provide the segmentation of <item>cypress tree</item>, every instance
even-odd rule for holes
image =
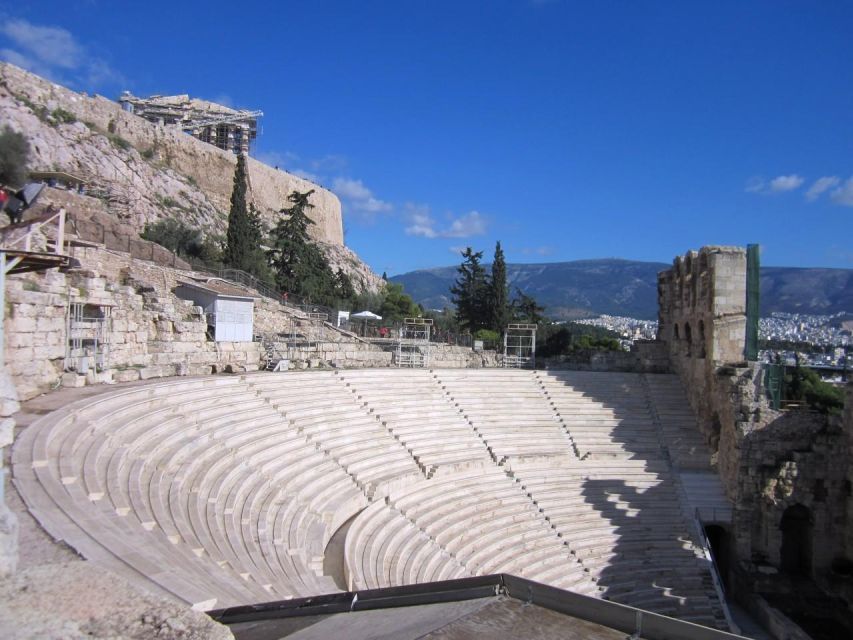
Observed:
[[[509,309],[506,268],[506,264],[500,241],[498,241],[495,249],[490,286],[490,294],[488,302],[490,310],[492,329],[501,334],[505,331],[509,318]]]
[[[247,187],[247,172],[245,155],[240,154],[238,158],[234,177],[225,247],[223,253],[223,263],[229,267],[246,271],[260,276],[265,266],[260,248],[262,237],[258,216],[254,211],[250,211],[246,201]]]

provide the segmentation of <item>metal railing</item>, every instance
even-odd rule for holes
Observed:
[[[57,221],[57,228],[55,245],[53,253],[57,255],[64,255],[64,248],[65,242],[64,238],[66,217],[66,212],[64,208],[60,208],[57,212],[44,219],[30,224],[25,234],[20,237],[8,242],[5,248],[11,249],[23,242],[23,248],[17,247],[20,250],[30,252],[32,248],[33,233],[55,220]]]
[[[713,585],[722,609],[728,628],[739,634],[739,628],[734,621],[728,606],[724,584],[717,568],[712,549],[704,529],[704,525],[701,516],[700,510],[697,506],[694,511],[693,523],[697,531],[698,540],[699,540],[703,554],[707,562]]]

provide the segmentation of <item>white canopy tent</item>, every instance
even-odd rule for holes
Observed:
[[[372,320],[377,321],[382,320],[382,316],[376,314],[368,310],[359,312],[350,315],[350,319],[363,320]]]

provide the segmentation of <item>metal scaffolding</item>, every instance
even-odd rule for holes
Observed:
[[[504,334],[503,366],[507,368],[535,368],[535,353],[537,324],[509,324]]]
[[[426,318],[405,318],[403,324],[400,328],[396,349],[395,363],[397,367],[425,368],[429,366],[431,344],[430,337],[433,320]]]
[[[69,305],[66,320],[66,333],[67,337],[64,367],[65,371],[75,371],[81,374],[86,374],[92,366],[96,372],[100,372],[107,368],[107,359],[109,355],[112,307],[86,304],[81,302],[73,302]]]

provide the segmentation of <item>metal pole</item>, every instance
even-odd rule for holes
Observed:
[[[758,336],[760,289],[760,268],[759,245],[750,243],[747,247],[747,262],[746,321],[745,359],[749,361],[756,361],[758,356]]]
[[[66,213],[64,208],[61,208],[58,215],[58,222],[57,237],[55,249],[55,253],[58,255],[64,255],[64,234],[66,218]]]

